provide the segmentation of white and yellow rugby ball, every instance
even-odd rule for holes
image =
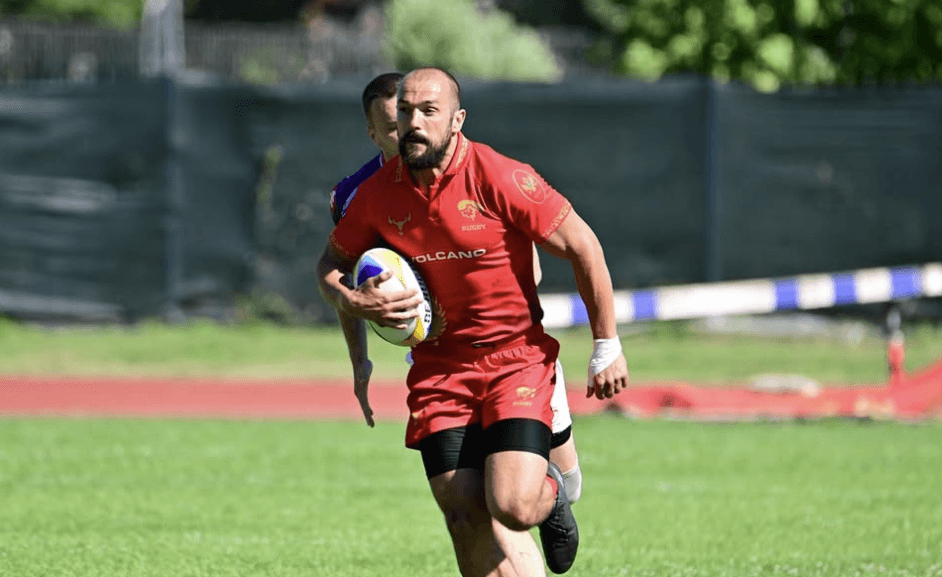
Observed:
[[[384,248],[375,248],[367,251],[359,258],[354,269],[355,282],[358,287],[368,279],[387,271],[392,271],[393,276],[378,286],[381,290],[397,291],[407,289],[419,289],[424,301],[419,305],[419,315],[410,321],[404,329],[381,326],[371,321],[366,321],[380,337],[394,345],[411,347],[421,342],[428,336],[432,322],[432,312],[431,299],[425,284],[419,275],[405,259],[394,251]]]

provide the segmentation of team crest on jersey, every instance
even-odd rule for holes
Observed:
[[[404,227],[411,219],[411,213],[409,213],[404,219],[400,220],[396,220],[389,216],[388,219],[389,224],[396,226],[398,230],[400,235],[404,235]]]
[[[472,220],[476,218],[477,214],[481,212],[483,208],[480,204],[475,201],[467,199],[464,199],[458,202],[457,207],[460,214],[465,218]]]
[[[529,200],[537,204],[542,204],[545,200],[546,196],[536,177],[528,171],[520,169],[515,169],[512,174],[513,180],[519,191]]]

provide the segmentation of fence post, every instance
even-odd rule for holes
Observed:
[[[144,77],[154,77],[179,73],[185,68],[185,50],[183,20],[183,0],[145,0],[141,24],[139,43],[139,63],[140,75]]]

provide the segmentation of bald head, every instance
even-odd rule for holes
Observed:
[[[449,104],[452,114],[460,109],[460,87],[458,81],[446,70],[436,67],[423,67],[414,70],[405,75],[400,83],[399,95],[402,96],[403,92],[407,90],[412,92],[423,91],[431,93],[436,93],[441,102]]]

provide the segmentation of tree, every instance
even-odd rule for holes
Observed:
[[[652,80],[671,73],[694,72],[723,80],[740,79],[763,91],[775,91],[782,85],[820,85],[896,81],[926,81],[942,79],[942,9],[936,0],[583,0],[586,9],[607,33],[594,50],[595,57],[608,65],[614,73]]]
[[[387,56],[397,68],[405,70],[428,65],[444,67],[456,74],[477,78],[528,81],[554,81],[560,77],[561,71],[547,46],[533,31],[517,25],[509,15],[499,10],[493,9],[485,13],[476,8],[474,0],[387,0],[385,8],[386,26],[385,35]]]
[[[821,0],[820,17],[815,23],[813,40],[836,64],[836,78],[839,83],[929,82],[942,80],[942,4],[937,0]]]

